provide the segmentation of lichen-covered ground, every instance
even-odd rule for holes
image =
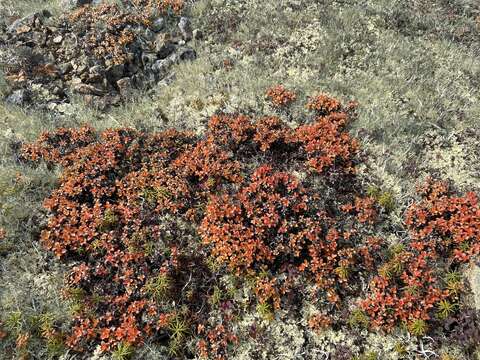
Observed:
[[[159,131],[173,127],[201,134],[205,130],[209,117],[219,111],[274,115],[274,110],[265,99],[265,89],[281,83],[300,97],[325,92],[345,103],[354,99],[359,103],[358,116],[349,133],[360,141],[363,159],[359,176],[365,187],[374,186],[392,194],[395,206],[377,235],[393,242],[406,236],[401,230],[405,211],[415,195],[415,186],[429,175],[450,180],[460,193],[480,190],[480,3],[475,0],[337,0],[314,1],[310,0],[199,0],[189,2],[186,13],[191,19],[193,27],[201,30],[205,38],[192,44],[197,53],[197,60],[174,65],[175,79],[171,84],[136,93],[125,104],[105,112],[92,110],[79,99],[73,99],[68,112],[62,115],[25,109],[4,103],[0,103],[0,229],[5,229],[5,238],[0,237],[0,320],[20,333],[29,333],[27,352],[11,353],[11,344],[0,338],[0,359],[83,358],[60,344],[44,342],[40,333],[43,325],[51,321],[66,331],[72,316],[70,304],[62,299],[61,290],[67,268],[38,244],[39,233],[48,219],[42,203],[56,186],[61,169],[44,165],[33,168],[17,161],[18,149],[23,142],[32,142],[42,131],[88,124],[99,130],[129,126],[142,131]],[[302,308],[302,316],[280,309],[268,320],[253,309],[239,320],[240,332],[256,326],[263,329],[260,336],[238,344],[229,353],[229,359],[480,359],[480,344],[467,355],[462,346],[409,335],[407,331],[399,329],[389,334],[361,330],[361,336],[354,338],[346,329],[330,329],[316,333],[307,326],[311,310],[307,302]],[[27,14],[33,10],[48,8],[54,13],[61,11],[56,1],[0,1],[2,16]],[[469,291],[463,301],[480,309],[478,269],[473,262],[463,267],[465,280],[476,293]],[[166,348],[148,342],[134,353],[134,359],[169,359]],[[293,103],[288,124],[295,128],[304,113],[304,102]],[[0,93],[8,94],[8,86],[0,75]],[[235,295],[240,298],[252,295],[246,290]],[[90,359],[108,359],[109,355],[98,354]]]

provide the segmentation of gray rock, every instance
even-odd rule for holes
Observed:
[[[64,38],[60,35],[57,36],[53,38],[53,43],[58,44],[62,43],[63,39]]]
[[[28,90],[24,89],[20,89],[15,91],[6,98],[6,102],[16,105],[23,105],[30,101],[30,93]]]
[[[191,40],[193,35],[192,32],[190,20],[186,17],[181,17],[178,24],[180,31],[184,40],[187,41]]]
[[[49,17],[52,15],[46,10],[42,10],[42,11],[31,14],[17,20],[7,27],[7,32],[14,33],[23,32],[27,32],[26,29],[30,27],[30,29],[38,24],[37,20],[42,20],[47,17]]]
[[[121,96],[125,98],[129,97],[132,93],[133,87],[132,79],[128,77],[126,77],[117,81],[117,85]]]
[[[165,74],[173,64],[173,61],[170,59],[163,59],[161,60],[157,60],[152,67],[152,71],[157,74]]]
[[[107,78],[111,83],[115,83],[120,79],[124,77],[125,68],[125,64],[116,64],[111,66],[106,69],[106,74]]]
[[[203,32],[199,29],[195,29],[192,34],[193,38],[193,39],[198,40],[203,39]]]
[[[72,71],[73,69],[73,67],[71,63],[69,62],[67,63],[63,63],[59,65],[58,66],[59,70],[62,75],[64,75]]]
[[[152,23],[151,27],[153,31],[157,32],[161,31],[164,27],[165,26],[165,22],[164,18],[156,18]]]
[[[79,64],[75,70],[75,73],[79,75],[85,73],[87,69],[87,66],[84,64],[80,64],[80,66]]]
[[[153,41],[153,40],[155,37],[155,32],[149,29],[145,29],[143,32],[143,37],[148,41]]]
[[[33,42],[37,45],[42,47],[46,45],[47,40],[47,36],[45,33],[41,32],[34,32],[33,35]]]
[[[474,301],[475,308],[480,311],[480,266],[476,265],[473,265],[470,270],[469,270],[467,275],[470,286],[473,293]]]
[[[79,7],[84,5],[89,4],[93,1],[91,0],[61,0],[61,2],[60,3],[62,8],[66,10],[73,10]]]
[[[195,50],[187,47],[188,48],[185,48],[179,49],[178,54],[180,60],[186,60],[190,61],[195,60],[197,56]]]
[[[155,62],[157,59],[157,54],[155,53],[144,52],[141,56],[141,60],[144,67],[150,66],[155,63]]]
[[[105,68],[103,66],[99,65],[94,65],[89,69],[89,73],[93,75],[104,75],[105,73]]]

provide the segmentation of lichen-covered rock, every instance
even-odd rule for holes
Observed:
[[[472,292],[473,292],[475,308],[480,311],[480,266],[476,265],[472,265],[471,269],[468,272],[468,278]]]
[[[6,98],[6,101],[9,103],[20,106],[26,104],[30,99],[30,93],[28,90],[24,89],[20,89],[15,91]]]
[[[178,26],[181,32],[182,36],[185,41],[187,41],[191,40],[193,35],[192,34],[191,24],[189,18],[185,17],[181,17],[180,22],[179,20]]]
[[[12,24],[7,27],[7,32],[20,34],[22,33],[29,32],[34,27],[40,25],[44,18],[50,17],[52,15],[46,10],[42,10],[44,11],[34,13],[26,16],[22,18],[15,20]]]

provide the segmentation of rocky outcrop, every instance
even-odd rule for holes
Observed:
[[[190,61],[196,59],[196,51],[187,44],[194,36],[189,19],[183,16],[177,20],[177,26],[167,26],[167,19],[163,17],[148,19],[127,10],[120,11],[115,5],[81,5],[94,2],[87,0],[62,0],[66,9],[81,8],[55,19],[46,11],[35,13],[7,24],[0,28],[0,63],[7,64],[3,70],[5,78],[12,90],[6,99],[12,103],[22,105],[29,103],[41,108],[57,109],[61,111],[64,107],[58,105],[68,103],[73,93],[82,96],[97,108],[104,109],[120,103],[129,97],[134,89],[151,87],[163,80],[171,79],[171,67],[182,61]]]

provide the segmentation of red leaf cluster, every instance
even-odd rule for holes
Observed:
[[[285,107],[287,106],[296,100],[296,94],[293,92],[288,90],[282,85],[277,85],[268,89],[266,93],[267,98],[277,107]]]
[[[405,222],[410,233],[411,240],[406,248],[389,261],[390,265],[395,263],[398,270],[396,275],[379,273],[371,282],[372,295],[360,304],[372,319],[373,325],[390,329],[400,323],[409,323],[419,319],[427,321],[432,318],[432,310],[439,301],[447,299],[453,295],[442,284],[439,277],[460,263],[469,261],[472,257],[480,253],[480,210],[477,196],[471,192],[462,197],[452,196],[446,183],[429,180],[419,190],[422,200],[410,206],[406,213]]]
[[[277,308],[299,274],[312,278],[329,301],[338,304],[350,274],[371,266],[374,241],[365,243],[360,236],[344,230],[339,209],[326,211],[320,197],[310,185],[313,176],[343,174],[345,181],[353,178],[357,144],[346,131],[349,115],[338,105],[332,113],[317,116],[312,123],[292,129],[277,117],[262,117],[255,121],[244,115],[214,115],[210,120],[207,132],[202,136],[171,130],[149,135],[132,129],[108,130],[98,133],[91,128],[63,129],[41,135],[35,143],[24,145],[22,154],[25,160],[35,163],[42,159],[52,166],[59,163],[63,168],[59,186],[44,203],[50,214],[47,226],[41,233],[42,244],[72,266],[65,293],[72,299],[81,294],[80,305],[68,344],[75,349],[92,349],[99,344],[107,351],[120,342],[138,344],[157,330],[168,329],[168,323],[179,309],[186,309],[192,326],[202,325],[207,310],[199,311],[210,294],[201,284],[212,283],[205,280],[209,273],[205,261],[208,252],[236,272],[256,275],[267,270],[268,280],[257,282],[256,292],[260,301],[272,301]],[[183,230],[174,222],[166,227],[162,220],[166,215],[190,223],[193,228],[197,226],[204,246],[184,239]],[[305,184],[287,171],[294,169],[305,172],[306,168],[316,170],[308,172]],[[220,336],[219,329],[206,337],[222,343],[224,338],[233,339],[230,335]],[[152,285],[163,279],[168,285],[158,285],[162,296],[152,296]],[[367,211],[368,204],[358,204],[358,211]],[[349,200],[353,201],[353,195],[343,194]],[[216,352],[211,343],[209,353]],[[260,158],[263,165],[255,166]]]

